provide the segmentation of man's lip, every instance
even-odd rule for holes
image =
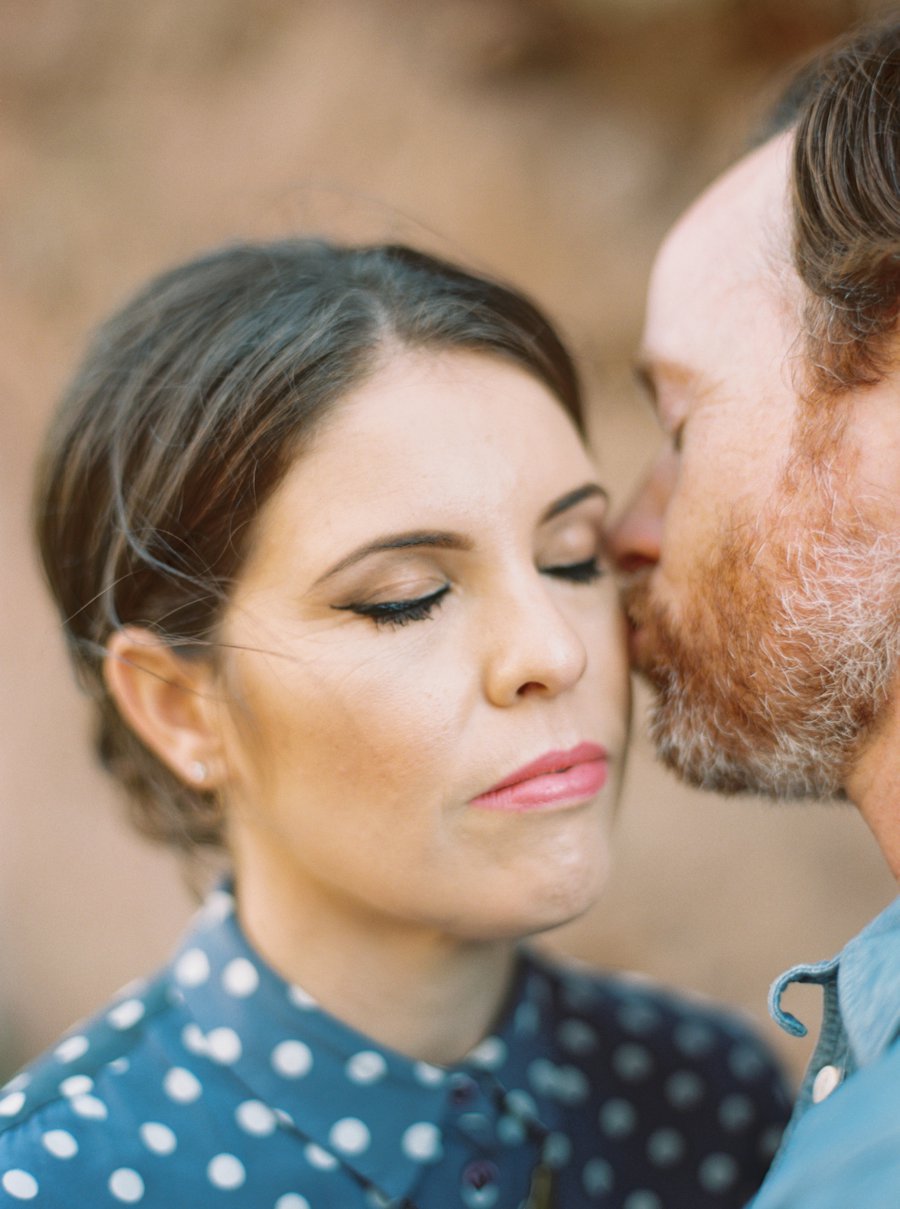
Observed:
[[[550,751],[523,766],[477,796],[482,797],[535,778],[564,771],[576,765],[608,759],[608,752],[601,746],[591,742],[582,742],[570,749],[559,751]]]

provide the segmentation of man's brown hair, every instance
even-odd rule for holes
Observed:
[[[770,131],[795,130],[791,176],[794,266],[809,292],[806,317],[807,351],[814,390],[827,396],[880,380],[889,369],[900,300],[900,13],[851,34],[824,50],[796,76],[774,113]]]

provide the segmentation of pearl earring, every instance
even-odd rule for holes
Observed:
[[[201,761],[197,760],[191,762],[189,766],[188,773],[191,780],[201,785],[206,781],[209,771],[207,765]]]

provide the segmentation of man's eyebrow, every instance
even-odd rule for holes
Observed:
[[[315,581],[314,587],[343,570],[373,554],[389,550],[425,547],[458,550],[469,550],[473,547],[471,541],[459,534],[446,531],[410,531],[385,535],[354,550],[335,564]]]
[[[677,387],[683,387],[705,392],[712,389],[710,384],[695,370],[680,362],[647,354],[638,358],[632,370],[636,381],[646,393],[654,409],[657,410],[660,383],[670,383]]]
[[[541,525],[545,523],[578,504],[588,498],[598,497],[608,502],[608,492],[598,484],[590,482],[583,485],[565,494],[549,505],[541,515],[540,520]]]

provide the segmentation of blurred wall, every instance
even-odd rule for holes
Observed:
[[[0,750],[0,1075],[27,1058],[118,986],[164,958],[192,907],[181,869],[128,834],[116,795],[90,763],[86,723],[30,553],[26,526],[29,474],[40,431],[91,326],[150,273],[194,251],[228,238],[313,230],[349,238],[403,238],[507,276],[529,289],[563,324],[583,360],[594,407],[592,432],[603,472],[620,503],[657,440],[651,417],[630,387],[628,363],[637,338],[646,274],[658,238],[685,203],[739,152],[785,62],[878,6],[860,0],[420,0],[133,0],[8,0],[0,12],[0,172],[4,219],[0,233],[0,593],[2,660]],[[683,789],[657,767],[639,736],[621,814],[618,861],[608,892],[595,911],[551,940],[592,963],[635,968],[745,1007],[761,1017],[770,977],[795,960],[827,956],[894,894],[894,886],[862,824],[850,809],[719,800]],[[805,1044],[773,1037],[796,1070],[806,1061]],[[791,1006],[815,1022],[817,1002],[797,992]]]

